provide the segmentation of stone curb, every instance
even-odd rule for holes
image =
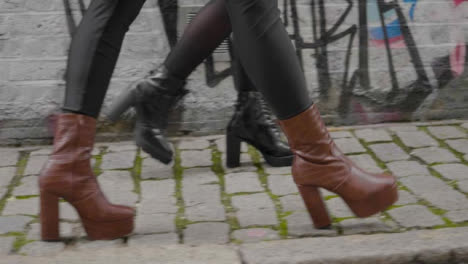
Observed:
[[[377,263],[394,264],[457,264],[468,263],[468,227],[432,230],[421,230],[402,233],[364,235],[355,235],[340,237],[320,237],[264,242],[253,244],[245,244],[239,247],[215,245],[206,245],[194,247],[179,245],[161,246],[115,247],[101,248],[97,250],[66,250],[55,256],[46,257],[0,256],[0,264],[46,264],[55,264],[64,263],[71,264],[86,263],[105,264],[109,263],[116,264],[124,263],[133,264],[167,264],[293,264],[373,264]]]

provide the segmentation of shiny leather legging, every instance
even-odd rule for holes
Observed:
[[[307,91],[304,78],[287,33],[280,20],[276,0],[212,0],[206,7],[226,5],[215,13],[214,20],[228,19],[228,27],[220,27],[216,33],[209,29],[214,25],[211,21],[203,27],[212,37],[204,50],[190,53],[201,58],[198,64],[209,54],[203,53],[218,47],[212,42],[221,42],[229,32],[231,25],[234,36],[236,50],[242,64],[245,68],[247,74],[269,103],[276,115],[282,120],[304,111],[311,103]],[[113,72],[117,61],[125,34],[143,6],[145,0],[93,0],[90,5],[73,39],[70,50],[66,79],[67,83],[65,101],[63,109],[67,111],[82,113],[94,117],[98,116]],[[176,44],[172,54],[178,51]],[[203,18],[203,11],[198,15]],[[180,63],[186,63],[184,60],[180,59]]]

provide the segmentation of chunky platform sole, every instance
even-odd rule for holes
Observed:
[[[255,147],[255,144],[246,140],[244,140],[233,134],[227,133],[226,140],[226,167],[231,168],[239,167],[240,165],[241,142],[243,141]],[[294,155],[278,157],[269,155],[264,153],[257,148],[264,158],[266,163],[273,167],[283,167],[292,165]]]
[[[353,213],[358,217],[362,218],[371,216],[385,210],[386,209],[398,200],[398,196],[397,185],[395,184],[394,186],[367,198],[363,200],[355,201],[350,201],[344,200]],[[331,219],[327,210],[325,203],[322,198],[318,187],[312,186],[298,186],[298,188],[306,207],[315,227],[319,229],[328,228],[331,224]]]
[[[111,240],[127,236],[132,233],[134,226],[134,221],[133,217],[116,221],[98,222],[87,219],[82,216],[78,210],[77,210],[84,228],[90,240]],[[40,191],[40,213],[41,235],[41,239],[44,241],[60,241],[59,218],[59,197],[46,191]]]

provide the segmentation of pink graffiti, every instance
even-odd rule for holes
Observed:
[[[468,0],[453,0],[456,7],[458,6],[464,2],[468,2]]]
[[[451,68],[453,73],[456,77],[460,76],[464,71],[465,66],[466,50],[466,45],[463,43],[459,43],[453,51],[451,52],[450,57]]]

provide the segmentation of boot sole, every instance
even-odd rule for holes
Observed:
[[[136,143],[143,151],[147,153],[153,158],[167,165],[167,164],[171,163],[173,159],[173,155],[172,153],[168,154],[167,152],[159,150],[158,148],[153,148],[152,145],[147,143],[143,140],[137,138],[136,140],[135,138]]]

